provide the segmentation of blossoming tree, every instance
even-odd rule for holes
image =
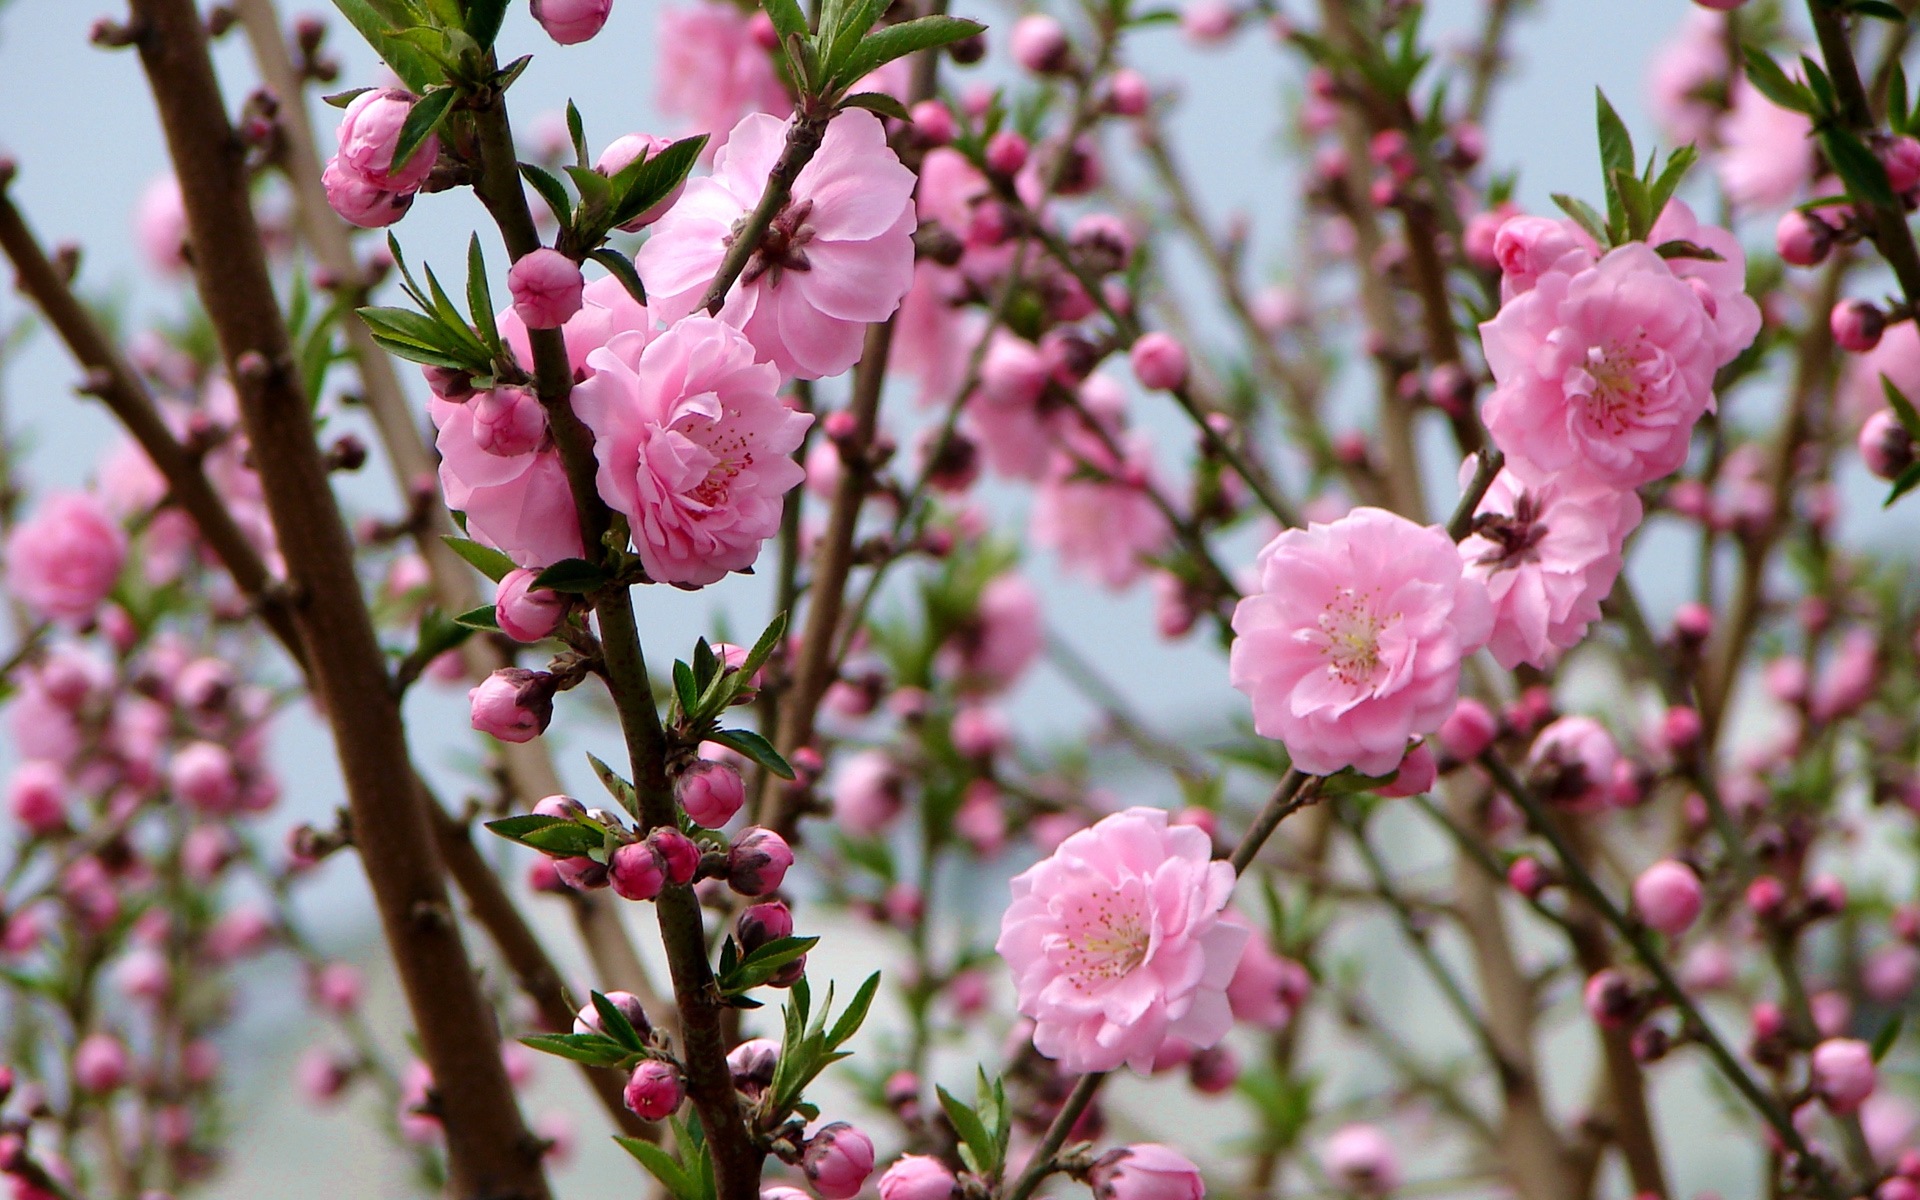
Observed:
[[[1103,1200],[1245,1195],[1920,1197],[1920,1103],[1901,1023],[1920,981],[1920,648],[1911,534],[1877,547],[1846,515],[1918,485],[1920,112],[1902,67],[1916,19],[1909,0],[1701,1],[1653,64],[1662,154],[1597,97],[1597,168],[1530,214],[1481,130],[1520,4],[1488,0],[1471,54],[1434,55],[1417,2],[1189,3],[1178,15],[1111,0],[1025,13],[949,13],[946,0],[685,0],[658,14],[659,108],[682,129],[594,140],[628,114],[568,110],[547,139],[516,139],[512,100],[529,58],[501,40],[510,0],[336,0],[340,20],[282,22],[271,0],[134,0],[94,41],[137,51],[174,169],[139,200],[138,241],[198,305],[189,330],[125,330],[86,302],[74,255],[44,246],[0,179],[0,239],[22,292],[124,432],[83,489],[5,497],[9,831],[0,906],[8,1065],[0,1075],[0,1169],[22,1200],[190,1195],[246,1146],[223,1123],[221,1037],[245,959],[293,955],[322,1035],[297,1071],[311,1103],[368,1090],[422,1187],[469,1200],[542,1200],[568,1156],[570,1128],[522,1111],[533,1064],[578,1075],[644,1190],[686,1200],[1022,1200],[1086,1188]],[[1200,46],[1268,34],[1298,75],[1304,247],[1271,284],[1195,195],[1166,122],[1180,96],[1143,65],[1142,32],[1173,17]],[[1076,616],[1033,577],[1042,560],[1110,592],[1152,591],[1155,629],[1245,700],[1201,735],[1049,634]],[[320,953],[295,902],[316,863],[339,854],[361,865],[405,1007],[399,1028],[371,1017],[360,969]],[[259,832],[287,771],[266,738],[292,712],[330,734],[345,806],[273,846]],[[401,705],[414,687],[464,687],[480,766],[454,804]],[[772,600],[752,635],[664,646],[651,618],[664,588]],[[1011,693],[1044,670],[1079,688],[1098,719],[1064,749],[1023,729]],[[424,262],[407,225],[466,189],[486,214],[460,262]],[[530,0],[550,55],[603,35],[612,0]],[[337,36],[364,39],[391,74],[326,94]],[[264,85],[233,106],[209,50],[243,37]],[[384,463],[389,507],[348,515],[332,477]],[[838,980],[810,960],[826,938],[882,969]],[[565,947],[535,905],[572,920]]]

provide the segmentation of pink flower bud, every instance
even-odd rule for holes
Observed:
[[[179,800],[203,813],[222,814],[233,812],[239,799],[239,782],[231,754],[223,747],[208,741],[198,741],[189,744],[174,755],[167,772],[169,788]]]
[[[924,145],[931,147],[944,146],[951,142],[955,132],[955,122],[951,111],[944,102],[936,100],[926,100],[915,104],[909,111],[913,130]]]
[[[538,400],[529,389],[513,386],[501,386],[481,393],[470,402],[473,442],[485,453],[500,457],[516,457],[529,454],[539,448],[547,428],[546,416]]]
[[[1096,274],[1104,274],[1125,269],[1132,259],[1135,249],[1135,238],[1125,221],[1111,213],[1095,212],[1084,215],[1075,222],[1070,235],[1070,243],[1085,267]]]
[[[605,999],[615,1007],[643,1039],[651,1032],[651,1025],[639,998],[624,990],[603,993]],[[607,1033],[596,1005],[590,1002],[580,1008],[575,1017],[573,1028],[574,1033]]]
[[[352,1079],[352,1068],[342,1062],[324,1048],[316,1046],[309,1049],[302,1056],[295,1072],[300,1089],[308,1099],[317,1103],[326,1103],[338,1098]]]
[[[1895,193],[1904,194],[1920,186],[1920,140],[1903,135],[1894,137],[1879,148],[1879,156],[1887,172],[1890,185]]]
[[[1696,4],[1705,9],[1722,12],[1728,12],[1733,11],[1743,6],[1748,0],[1695,0]]]
[[[757,827],[746,828],[734,843],[728,855],[728,883],[733,890],[742,895],[754,897],[767,895],[777,890],[794,861],[793,853],[784,839],[773,831]]]
[[[74,1083],[80,1090],[96,1095],[104,1095],[117,1090],[126,1083],[130,1070],[129,1056],[123,1044],[110,1033],[92,1033],[82,1040],[74,1050],[72,1066]]]
[[[554,869],[562,885],[577,891],[597,890],[609,886],[610,874],[608,866],[586,856],[577,856],[552,860]]]
[[[1142,335],[1134,344],[1129,353],[1130,362],[1137,380],[1147,389],[1170,391],[1182,387],[1187,380],[1189,365],[1188,353],[1178,340],[1163,332],[1156,331]]]
[[[1332,1136],[1321,1150],[1320,1157],[1323,1168],[1337,1185],[1365,1197],[1383,1196],[1397,1189],[1402,1181],[1402,1169],[1392,1141],[1376,1127],[1362,1124],[1344,1126]]]
[[[646,840],[659,856],[665,868],[667,879],[674,884],[686,884],[693,881],[702,854],[698,845],[678,829],[664,826],[650,831]]]
[[[1217,1095],[1232,1090],[1240,1075],[1240,1065],[1232,1051],[1224,1044],[1196,1051],[1188,1066],[1189,1081],[1195,1090],[1204,1095]]]
[[[1674,617],[1674,628],[1676,635],[1684,640],[1697,644],[1705,641],[1712,633],[1714,622],[1712,611],[1704,605],[1697,602],[1688,602],[1677,608]]]
[[[309,980],[309,990],[314,1003],[326,1011],[336,1014],[350,1013],[359,1007],[364,989],[360,972],[350,964],[342,962],[330,962],[318,967]]]
[[[757,1038],[743,1043],[733,1049],[726,1057],[733,1086],[750,1100],[757,1100],[771,1082],[781,1053],[781,1045],[769,1039]]]
[[[530,589],[539,572],[528,569],[515,569],[502,578],[498,586],[494,610],[496,623],[503,633],[519,642],[532,643],[546,638],[558,628],[572,605],[566,595],[546,589]]]
[[[1181,11],[1181,28],[1192,42],[1202,46],[1217,45],[1231,36],[1239,20],[1239,14],[1227,0],[1188,0]]]
[[[504,668],[496,671],[469,691],[471,728],[510,743],[525,743],[542,734],[552,719],[552,676],[520,668]]]
[[[1803,267],[1816,266],[1829,255],[1833,242],[1834,230],[1816,216],[1796,209],[1784,213],[1776,228],[1776,249],[1783,261],[1792,266]]]
[[[532,15],[555,42],[562,45],[572,45],[587,41],[596,36],[604,26],[610,14],[612,0],[531,0]]]
[[[1431,789],[1438,774],[1435,757],[1429,744],[1424,741],[1407,752],[1392,780],[1376,789],[1376,794],[1388,798],[1398,798],[1419,795]]]
[[[1838,877],[1828,874],[1814,876],[1805,887],[1806,911],[1809,918],[1816,919],[1837,915],[1846,908],[1848,894],[1846,886]]]
[[[1858,445],[1863,462],[1869,471],[1880,478],[1891,481],[1897,479],[1920,458],[1914,439],[1891,409],[1882,409],[1867,418],[1859,434]]]
[[[1669,858],[1655,863],[1638,877],[1632,888],[1633,902],[1641,917],[1649,926],[1671,937],[1684,932],[1698,916],[1702,906],[1703,892],[1700,880],[1690,867]]]
[[[642,157],[651,158],[670,146],[674,139],[658,135],[635,133],[622,136],[607,146],[595,164],[595,170],[611,178]],[[627,232],[638,232],[660,219],[680,197],[686,185],[683,180],[668,195],[645,210],[638,217],[618,227]]]
[[[990,139],[985,149],[985,160],[988,170],[1003,176],[1015,176],[1026,163],[1031,149],[1025,137],[1011,130],[1001,130]]]
[[[578,264],[557,250],[543,247],[523,256],[512,265],[508,278],[514,311],[529,329],[558,329],[582,309],[584,278]]]
[[[1138,117],[1147,112],[1151,101],[1151,90],[1145,78],[1136,70],[1124,67],[1115,71],[1109,79],[1108,108],[1116,115],[1126,117]]]
[[[613,852],[608,864],[609,880],[614,891],[623,898],[636,901],[653,900],[667,883],[666,866],[661,854],[649,844],[642,842],[622,845]]]
[[[794,924],[790,909],[783,903],[771,902],[751,906],[743,911],[735,923],[735,938],[744,954],[749,954],[764,945],[793,936]]]
[[[1011,735],[1004,717],[995,709],[983,704],[965,704],[957,711],[953,719],[951,733],[954,748],[965,757],[979,759],[989,758],[1003,750],[1009,743]]]
[[[1620,971],[1607,969],[1598,972],[1590,977],[1583,991],[1583,1003],[1591,1018],[1603,1029],[1622,1029],[1632,1023],[1637,1013],[1639,1003],[1631,983]]]
[[[1038,74],[1051,74],[1065,70],[1071,60],[1071,51],[1065,30],[1057,19],[1043,13],[1031,13],[1017,20],[1010,35],[1010,49],[1013,60],[1026,70]]]
[[[1660,734],[1663,745],[1672,753],[1679,754],[1689,750],[1697,743],[1703,732],[1703,721],[1696,710],[1686,706],[1675,706],[1667,710],[1662,719]]]
[[[675,798],[693,823],[708,828],[719,828],[732,819],[744,804],[745,786],[739,771],[731,765],[702,759],[695,762],[677,778],[674,784]]]
[[[957,1178],[939,1159],[924,1155],[905,1155],[883,1173],[877,1185],[881,1200],[951,1200],[957,1188]]]
[[[1745,902],[1749,910],[1758,918],[1769,919],[1778,913],[1786,899],[1786,889],[1779,879],[1767,874],[1755,878],[1745,891]]]
[[[1498,730],[1498,720],[1481,702],[1463,696],[1456,704],[1452,712],[1442,724],[1437,735],[1441,747],[1449,759],[1459,762],[1467,762],[1478,758],[1491,744]]]
[[[686,1085],[679,1069],[671,1063],[657,1059],[645,1059],[635,1067],[624,1089],[624,1099],[627,1107],[643,1120],[656,1121],[664,1120],[679,1109],[686,1097]]]
[[[1522,856],[1514,860],[1508,867],[1507,880],[1516,893],[1530,900],[1537,899],[1552,881],[1552,873],[1536,859],[1530,856]]]
[[[66,827],[66,807],[67,781],[59,766],[51,762],[36,760],[21,764],[8,784],[8,807],[11,814],[29,833],[39,836],[51,835]]]
[[[1832,311],[1830,319],[1831,334],[1840,348],[1849,352],[1864,353],[1873,349],[1878,345],[1887,323],[1885,314],[1876,306],[1864,300],[1853,299],[1839,302]]]
[[[807,1142],[802,1158],[801,1166],[815,1193],[823,1200],[850,1200],[859,1193],[874,1168],[874,1150],[871,1140],[861,1131],[846,1122],[834,1122],[825,1126]]]
[[[422,369],[422,373],[434,395],[441,399],[456,403],[465,401],[474,395],[473,376],[464,371],[426,364]]]
[[[338,153],[335,160],[344,176],[378,191],[408,194],[419,191],[433,171],[440,149],[437,136],[428,136],[401,165],[394,162],[401,132],[417,98],[400,88],[382,88],[361,93],[348,106],[337,131]]]
[[[1870,1047],[1863,1041],[1846,1038],[1831,1038],[1814,1047],[1809,1060],[1811,1080],[1814,1091],[1829,1110],[1842,1116],[1856,1112],[1867,1098],[1873,1094],[1877,1081],[1877,1073]]]

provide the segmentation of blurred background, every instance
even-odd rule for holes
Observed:
[[[125,327],[177,319],[185,303],[178,289],[145,273],[132,230],[139,194],[167,165],[144,79],[132,54],[93,48],[87,34],[96,17],[126,15],[102,0],[15,0],[0,5],[0,152],[19,164],[12,194],[45,241],[82,246],[81,289],[119,312]],[[1598,193],[1592,90],[1604,88],[1643,146],[1655,140],[1643,97],[1647,58],[1694,7],[1686,0],[1547,0],[1523,7],[1512,36],[1514,58],[1486,129],[1492,167],[1519,170],[1517,199],[1526,211],[1551,212],[1548,192]],[[1276,281],[1288,276],[1300,168],[1280,160],[1300,82],[1298,60],[1257,27],[1220,49],[1196,49],[1170,24],[1134,36],[1132,64],[1181,98],[1170,128],[1216,226],[1246,221],[1255,262]],[[291,1085],[292,1064],[309,1037],[301,980],[291,963],[269,960],[243,986],[244,1016],[224,1048],[235,1071],[233,1160],[210,1194],[291,1199],[409,1194],[405,1163],[352,1111],[317,1110]],[[1118,599],[1039,560],[1025,567],[1055,613],[1075,616],[1054,634],[1103,671],[1156,728],[1176,736],[1215,737],[1244,702],[1227,687],[1223,658],[1203,637],[1169,645],[1155,634],[1151,599],[1144,588]],[[582,47],[554,47],[517,3],[501,38],[502,56],[535,55],[511,97],[522,142],[574,100],[597,147],[628,131],[679,132],[659,118],[653,99],[660,0],[618,0],[606,32]],[[0,364],[6,432],[25,446],[24,471],[33,488],[83,483],[115,432],[105,411],[72,390],[78,373],[57,343],[41,335]],[[378,1024],[396,1030],[404,1019],[385,966],[364,884],[350,855],[336,856],[302,895],[302,912],[325,950],[364,966]],[[659,658],[721,629],[749,639],[767,619],[768,590],[756,579],[737,579],[696,594],[651,588],[639,597],[643,633]],[[1750,1193],[1751,1144],[1736,1138],[1716,1152],[1706,1136],[1723,1129],[1699,1079],[1678,1069],[1661,1073],[1663,1133],[1694,1143],[1674,1164],[1679,1187]],[[604,1136],[604,1121],[573,1076],[545,1059],[529,1110],[569,1109],[580,1143],[573,1165],[557,1178],[566,1194],[609,1186],[640,1195],[643,1177]],[[287,796],[266,831],[326,819],[341,802],[330,749],[317,721],[281,719],[275,736]],[[408,715],[418,760],[436,774],[446,796],[460,796],[478,756],[461,689],[416,688]],[[468,193],[426,195],[396,230],[412,262],[455,263],[484,214]],[[1082,738],[1097,714],[1056,671],[1040,669],[1009,702],[1023,737]],[[1408,1001],[1393,1017],[1416,1042],[1447,1036],[1444,1020],[1384,923],[1361,957]],[[1227,1149],[1235,1133],[1202,1103],[1179,1113],[1137,1106],[1138,1093],[1120,1088],[1119,1120],[1149,1134]],[[582,751],[607,744],[607,730],[565,716],[576,697],[563,697],[556,758],[583,797],[595,790]],[[826,937],[811,974],[850,985],[887,958],[870,939]],[[1655,619],[1677,602],[1678,573],[1659,570],[1668,546],[1657,532],[1643,541],[1634,569]],[[1434,0],[1428,21],[1442,45],[1465,46],[1483,15],[1476,0]],[[327,48],[343,62],[339,90],[376,82],[374,57],[336,17]],[[1570,1108],[1584,1093],[1586,1038],[1556,1048],[1550,1091]],[[1160,436],[1163,458],[1185,455],[1192,438],[1171,404],[1139,403],[1136,419]],[[346,485],[348,502],[362,515],[397,512],[392,483],[371,466]],[[530,906],[578,987],[589,986],[557,902],[536,900]],[[230,109],[255,85],[240,37],[218,46]],[[1856,533],[1874,540],[1898,535],[1877,518],[1874,490],[1855,479],[1847,508]],[[998,1030],[982,1030],[980,1045],[952,1047],[943,1056],[952,1082],[970,1079],[973,1060],[996,1058]],[[1172,804],[1179,798],[1165,779],[1109,780],[1130,802]],[[983,928],[996,921],[1006,892],[998,879],[964,889]],[[962,0],[955,13],[987,21],[994,39],[1018,10]],[[1430,462],[1431,496],[1450,501],[1452,460]],[[628,912],[642,946],[657,950],[646,908]],[[21,298],[0,290],[0,327],[21,317]],[[885,1039],[889,1015],[881,1011],[861,1038]],[[1337,1100],[1346,1065],[1322,1062]],[[330,132],[339,114],[313,102],[320,130]],[[1250,564],[1257,541],[1238,546],[1230,568]],[[1173,264],[1176,282],[1195,275],[1192,264]]]

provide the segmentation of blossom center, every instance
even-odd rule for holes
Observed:
[[[1541,508],[1539,500],[1530,493],[1522,493],[1515,501],[1513,514],[1484,513],[1475,518],[1474,533],[1492,544],[1493,548],[1482,555],[1477,562],[1494,570],[1514,568],[1538,558],[1538,547],[1548,533],[1548,527],[1540,520]]]
[[[1392,618],[1383,619],[1374,612],[1370,594],[1363,594],[1351,588],[1342,588],[1325,607],[1317,622],[1329,674],[1348,687],[1365,687],[1371,684],[1381,665],[1380,637]]]
[[[1127,976],[1146,960],[1151,944],[1151,928],[1144,909],[1144,897],[1115,889],[1076,899],[1065,923],[1064,952],[1061,965],[1077,990],[1088,991]]]
[[[752,283],[763,275],[772,274],[771,284],[777,286],[783,271],[805,272],[812,268],[804,247],[814,239],[815,231],[808,222],[814,207],[813,199],[803,199],[785,206],[770,222],[741,277],[742,283]],[[737,225],[735,232],[728,240],[740,233]]]
[[[1569,395],[1579,398],[1587,420],[1607,435],[1618,436],[1636,424],[1646,408],[1646,365],[1640,346],[1616,342],[1603,346],[1592,346],[1587,349],[1584,362],[1569,369],[1567,387]],[[1644,334],[1636,334],[1634,341],[1644,340]]]

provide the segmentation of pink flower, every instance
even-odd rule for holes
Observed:
[[[1804,192],[1815,176],[1811,121],[1806,115],[1779,107],[1758,92],[1744,77],[1736,77],[1731,88],[1731,108],[1719,125],[1722,149],[1716,167],[1722,184],[1735,204],[1744,208],[1775,209],[1788,206]]]
[[[1693,286],[1707,313],[1714,343],[1716,367],[1726,365],[1747,348],[1761,328],[1762,319],[1758,304],[1746,293],[1746,260],[1740,243],[1727,229],[1701,223],[1684,200],[1672,199],[1650,229],[1647,244],[1657,247],[1670,241],[1686,241],[1720,255],[1719,260],[1685,257],[1664,260],[1673,275]]]
[[[784,118],[791,110],[791,99],[774,66],[768,45],[755,38],[754,19],[732,4],[701,2],[662,10],[657,44],[661,47],[656,101],[663,113],[685,119],[696,131],[712,134],[711,148],[724,147],[729,132],[744,115],[763,111]]]
[[[902,783],[899,771],[888,754],[879,750],[864,750],[849,756],[840,763],[831,790],[833,817],[843,831],[855,837],[872,837],[883,832],[900,813],[902,806]]]
[[[326,164],[321,178],[329,205],[341,218],[356,226],[364,228],[381,228],[395,223],[409,211],[413,202],[413,193],[389,191],[368,182],[351,171],[336,157]]]
[[[551,677],[521,668],[501,668],[469,691],[471,727],[505,742],[520,743],[529,741],[543,733],[551,720],[553,687]]]
[[[1010,572],[996,577],[982,589],[973,617],[959,624],[942,649],[939,660],[943,672],[956,677],[969,690],[1000,693],[1015,684],[1038,656],[1044,645],[1040,599],[1030,583],[1021,575]]]
[[[940,1160],[928,1155],[904,1155],[883,1173],[878,1183],[878,1189],[881,1200],[950,1200],[957,1187],[957,1178]]]
[[[738,894],[754,897],[764,896],[778,890],[794,860],[793,852],[785,840],[776,832],[758,827],[749,827],[743,830],[730,849],[727,862],[728,884]]]
[[[725,825],[744,806],[745,786],[739,771],[728,763],[699,759],[679,775],[674,784],[675,797],[689,818],[696,824],[708,828],[718,828]]]
[[[68,783],[64,773],[56,763],[41,760],[31,760],[19,765],[7,785],[7,803],[9,812],[31,835],[48,835],[65,827]]]
[[[895,158],[878,117],[858,109],[840,113],[829,125],[819,150],[796,178],[792,194],[728,296],[719,316],[744,332],[757,351],[787,376],[812,379],[841,374],[859,358],[866,324],[891,317],[913,283],[914,175]],[[691,181],[678,205],[660,220],[636,260],[656,310],[671,320],[694,311],[724,257],[736,223],[755,207],[785,143],[786,122],[764,113],[743,118],[716,159],[713,176]]]
[[[1126,458],[1117,462],[1107,447],[1083,428],[1069,430],[1064,448],[1056,452],[1036,493],[1030,516],[1030,530],[1035,543],[1058,554],[1065,569],[1089,574],[1112,591],[1132,585],[1148,568],[1148,560],[1166,548],[1172,532],[1166,518],[1147,491],[1153,476],[1152,441],[1140,433],[1116,438]]]
[[[472,418],[474,443],[484,452],[500,457],[519,457],[539,450],[548,430],[545,415],[536,396],[525,388],[516,386],[499,386],[478,394],[468,402]]]
[[[562,45],[572,45],[588,41],[600,32],[610,15],[612,0],[531,0],[531,13],[555,42]]]
[[[1499,227],[1493,239],[1493,255],[1502,273],[1502,303],[1532,289],[1543,274],[1557,270],[1573,273],[1593,265],[1596,246],[1585,233],[1569,221],[1529,215],[1517,215],[1507,219]]]
[[[1057,19],[1044,13],[1030,13],[1016,21],[1011,32],[1009,44],[1013,59],[1024,69],[1039,74],[1052,73],[1061,69],[1069,60],[1071,49],[1064,29]]]
[[[624,899],[639,901],[653,900],[667,883],[666,864],[661,854],[646,841],[619,846],[610,857],[608,863],[608,877],[613,890]]]
[[[1285,743],[1297,768],[1327,775],[1350,766],[1372,776],[1396,770],[1412,738],[1436,731],[1456,707],[1461,660],[1488,640],[1493,616],[1484,585],[1465,576],[1455,545],[1439,527],[1423,527],[1385,510],[1361,507],[1336,522],[1284,531],[1259,553],[1260,589],[1239,602],[1232,622],[1237,637],[1230,653],[1230,682],[1252,699],[1256,731]]]
[[[186,253],[188,234],[183,197],[177,177],[169,173],[154,179],[142,193],[135,214],[136,240],[150,268],[162,275],[178,274],[188,267]]]
[[[1226,991],[1234,1020],[1276,1033],[1286,1027],[1304,1002],[1311,987],[1311,978],[1303,966],[1276,953],[1267,941],[1237,909],[1229,908],[1222,913],[1221,921],[1248,929],[1249,935]]]
[[[1533,785],[1543,799],[1576,808],[1603,807],[1615,793],[1620,768],[1626,765],[1611,735],[1599,722],[1585,716],[1567,716],[1550,723],[1536,738],[1528,759]]]
[[[1531,489],[1504,470],[1494,480],[1477,511],[1475,533],[1459,544],[1467,575],[1484,582],[1493,605],[1493,628],[1487,647],[1501,665],[1510,670],[1522,662],[1545,668],[1559,651],[1575,646],[1601,614],[1600,607],[1621,570],[1624,540],[1640,522],[1643,508],[1635,492],[1555,477]],[[1463,463],[1463,478],[1471,472]]]
[[[544,567],[562,559],[582,557],[583,550],[573,497],[558,452],[550,447],[516,455],[490,454],[482,444],[474,404],[453,403],[436,398],[429,399],[429,412],[438,430],[439,476],[448,507],[465,514],[468,536],[505,552],[523,567]]]
[[[190,807],[209,814],[232,813],[240,800],[240,783],[233,758],[226,748],[209,741],[195,741],[181,748],[173,757],[168,767],[168,784],[175,796]]]
[[[800,1165],[820,1200],[850,1200],[859,1193],[874,1166],[874,1150],[871,1140],[865,1133],[844,1122],[834,1122],[825,1126],[807,1142]]]
[[[515,312],[529,329],[558,329],[582,309],[585,282],[578,263],[555,249],[541,247],[516,260],[509,271],[508,282]]]
[[[1113,815],[1066,838],[1052,855],[1015,878],[996,949],[1013,970],[1019,1011],[1034,1020],[1034,1048],[1074,1074],[1111,1070],[1125,1063],[1144,1075],[1168,1038],[1180,1038],[1200,1049],[1216,1044],[1227,1032],[1233,1017],[1225,993],[1249,932],[1220,918],[1235,884],[1231,865],[1211,859],[1211,839],[1193,826],[1170,826],[1165,811],[1136,807]]]
[[[1725,19],[1712,13],[1696,10],[1689,12],[1677,30],[1652,58],[1648,74],[1649,105],[1667,141],[1673,144],[1706,143],[1721,112],[1709,94],[1722,84],[1727,74],[1727,36]]]
[[[499,583],[495,603],[496,623],[503,633],[517,641],[525,643],[537,642],[551,635],[569,611],[570,603],[565,595],[544,589],[533,590],[529,587],[538,573],[522,568],[508,573]]]
[[[97,1095],[103,1095],[115,1091],[127,1081],[131,1067],[127,1051],[119,1039],[108,1033],[101,1032],[88,1035],[74,1049],[72,1065],[74,1083],[83,1091]]]
[[[1861,1040],[1844,1038],[1829,1038],[1815,1047],[1809,1058],[1811,1081],[1814,1092],[1832,1112],[1843,1115],[1855,1112],[1877,1087],[1877,1073],[1870,1047]]]
[[[125,534],[97,498],[85,493],[66,492],[49,495],[29,518],[16,526],[7,539],[5,557],[7,584],[17,598],[39,616],[77,627],[88,625],[118,580],[128,548]]]
[[[1839,406],[1850,426],[1859,426],[1871,415],[1886,408],[1886,399],[1880,376],[1884,375],[1908,399],[1920,398],[1920,326],[1910,320],[1890,325],[1872,350],[1847,360],[1838,392]]]
[[[698,587],[753,565],[763,541],[778,531],[784,494],[805,478],[792,456],[813,418],[783,406],[777,395],[778,371],[758,361],[746,337],[723,322],[702,316],[685,318],[651,343],[625,333],[588,357],[596,374],[573,390],[574,409],[595,435],[598,489],[603,499],[629,519],[634,547],[653,581]]]
[[[351,102],[337,131],[338,152],[328,163],[322,177],[330,204],[342,217],[359,226],[374,227],[390,224],[404,214],[411,203],[411,196],[423,186],[434,169],[440,151],[438,136],[430,135],[399,165],[394,162],[400,134],[417,98],[402,88],[383,88],[364,91]]]
[[[1170,1147],[1156,1143],[1137,1143],[1109,1153],[1096,1160],[1087,1180],[1097,1200],[1202,1200],[1205,1194],[1205,1184],[1197,1165]]]
[[[1189,368],[1189,359],[1185,347],[1170,335],[1156,331],[1140,336],[1129,352],[1132,369],[1141,386],[1150,390],[1175,390],[1185,385]]]
[[[1484,405],[1483,416],[1493,440],[1507,455],[1509,469],[1524,481],[1537,482],[1556,475],[1574,476],[1622,488],[1636,487],[1671,473],[1684,462],[1695,422],[1713,406],[1713,376],[1718,359],[1715,330],[1695,290],[1646,244],[1632,243],[1609,252],[1595,267],[1572,274],[1556,269],[1542,275],[1534,289],[1510,301],[1481,329],[1486,357],[1497,386]]]
[[[1637,877],[1632,888],[1634,906],[1643,920],[1655,929],[1671,937],[1684,932],[1698,916],[1703,902],[1703,891],[1700,879],[1690,867],[1678,861],[1667,859],[1654,863]]]
[[[586,360],[592,352],[605,346],[618,334],[630,331],[651,339],[655,332],[655,314],[635,301],[618,279],[608,275],[586,285],[582,292],[582,308],[561,327],[570,363],[577,381],[591,374]],[[527,328],[514,307],[508,306],[496,316],[502,337],[522,366],[531,371],[533,360]]]
[[[663,1059],[644,1059],[635,1067],[624,1089],[626,1107],[644,1120],[655,1121],[664,1120],[678,1110],[686,1097],[685,1081],[678,1068]]]
[[[1400,1163],[1392,1141],[1376,1127],[1363,1124],[1342,1126],[1323,1146],[1320,1156],[1323,1169],[1338,1186],[1365,1197],[1383,1196],[1397,1189],[1403,1179]]]

